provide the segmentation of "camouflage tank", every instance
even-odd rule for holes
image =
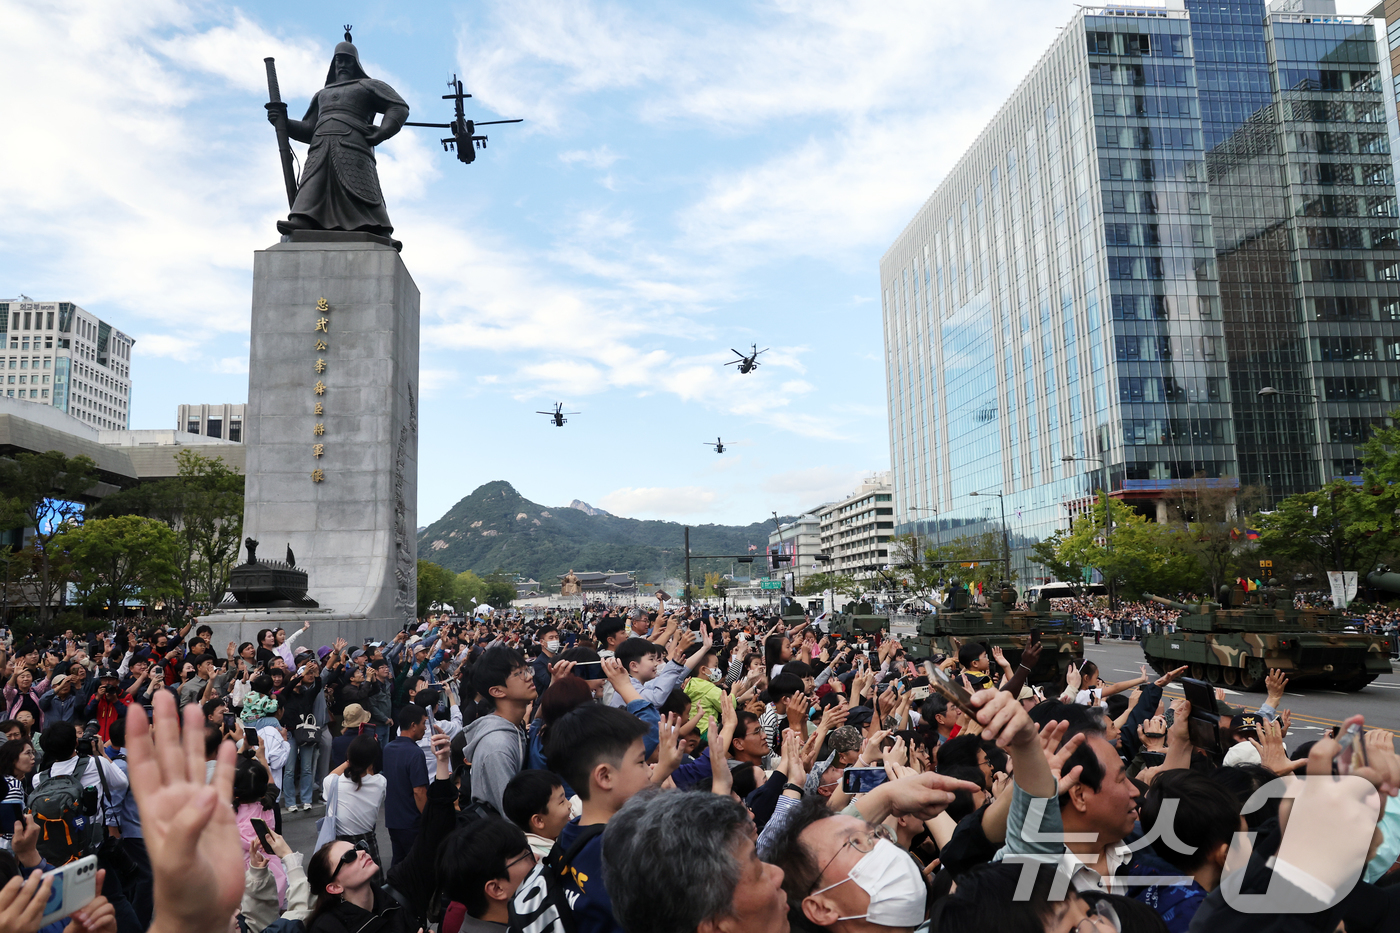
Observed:
[[[888,616],[876,615],[868,602],[860,601],[847,606],[845,610],[832,617],[828,624],[828,631],[853,643],[868,642],[873,646],[875,633],[883,633],[882,637],[888,636],[890,628],[890,620]]]
[[[1292,683],[1355,691],[1363,688],[1381,674],[1390,674],[1391,637],[1355,632],[1343,614],[1329,609],[1295,609],[1291,591],[1270,580],[1268,586],[1247,594],[1239,587],[1221,587],[1221,602],[1182,603],[1145,594],[1155,602],[1181,611],[1175,634],[1148,634],[1141,639],[1146,660],[1159,673],[1187,664],[1190,676],[1213,684],[1245,690],[1262,690],[1267,672],[1276,669],[1284,671]]]
[[[985,645],[988,650],[999,647],[1013,667],[1017,666],[1032,631],[1038,631],[1043,646],[1039,660],[1027,679],[1033,684],[1061,682],[1070,664],[1083,659],[1083,637],[1074,631],[1071,617],[1066,613],[1052,612],[1048,600],[1041,600],[1030,610],[1016,610],[1018,595],[1013,586],[1004,583],[1000,588],[989,592],[987,608],[972,607],[969,592],[958,585],[950,590],[946,604],[939,612],[920,617],[914,638],[903,640],[907,655],[916,662],[939,655],[955,656],[961,645],[974,642]]]

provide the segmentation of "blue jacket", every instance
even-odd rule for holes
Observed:
[[[605,886],[602,860],[604,832],[587,843],[561,875],[561,884],[572,900],[576,933],[625,933],[613,915],[611,901]],[[575,819],[565,826],[558,837],[558,843],[565,851],[570,847],[580,832],[579,820]]]

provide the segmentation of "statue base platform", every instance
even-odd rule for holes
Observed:
[[[398,251],[402,251],[402,242],[389,237],[362,231],[315,230],[305,229],[294,229],[287,233],[283,233],[282,242],[299,243],[372,243],[389,246]]]
[[[240,644],[247,641],[256,643],[256,636],[259,630],[284,628],[289,634],[300,629],[305,622],[311,622],[311,631],[297,640],[296,647],[315,647],[332,644],[337,637],[343,637],[353,645],[373,641],[389,641],[400,629],[386,630],[382,620],[373,620],[361,615],[334,612],[328,609],[267,608],[263,609],[219,609],[200,617],[198,622],[209,624],[213,630],[214,644],[225,645],[230,641]]]
[[[419,370],[419,293],[397,251],[362,234],[333,234],[335,239],[305,241],[295,238],[255,253],[248,400],[244,424],[247,465],[243,535],[258,540],[272,554],[290,545],[307,577],[306,593],[320,608],[222,606],[203,618],[218,630],[226,623],[242,627],[223,640],[250,640],[258,628],[297,628],[308,618],[318,630],[312,648],[339,638],[386,640],[416,618],[416,558],[417,403]]]

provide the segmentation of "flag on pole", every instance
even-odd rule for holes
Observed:
[[[1260,535],[1258,530],[1246,528],[1246,538],[1249,540],[1258,540]]]
[[[750,544],[748,547],[748,551],[752,552],[758,550],[757,545]]]

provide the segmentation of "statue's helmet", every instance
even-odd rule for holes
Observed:
[[[352,41],[351,33],[347,27],[344,40],[338,43],[334,50],[332,62],[329,67],[326,82],[327,86],[336,82],[337,78],[335,58],[341,55],[348,55],[353,61],[353,67],[354,77],[364,79],[368,77],[360,63],[358,51]]]

